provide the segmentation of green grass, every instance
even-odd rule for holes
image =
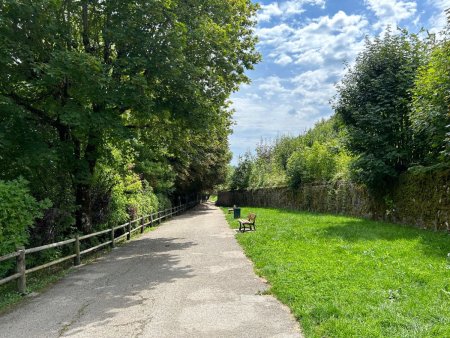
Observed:
[[[57,267],[53,267],[31,274],[27,276],[27,293],[32,293],[41,292],[62,278],[70,271],[70,267],[66,264],[62,264]],[[17,281],[13,281],[4,285],[0,286],[0,314],[23,301],[24,296],[17,292]]]
[[[257,214],[256,227],[257,231],[238,234],[237,238],[249,258],[254,262],[257,273],[266,278],[272,286],[270,292],[291,308],[307,337],[450,337],[450,262],[446,258],[450,250],[450,235],[396,225],[348,217],[316,214],[276,209],[242,208],[243,216],[251,211]],[[232,228],[238,228],[238,223],[223,209]]]

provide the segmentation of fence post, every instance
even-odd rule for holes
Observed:
[[[161,211],[158,211],[158,224],[161,224]]]
[[[145,221],[144,216],[142,216],[141,223],[141,232],[140,230],[141,234],[144,232],[144,227]]]
[[[127,240],[130,240],[131,238],[131,225],[132,221],[131,218],[127,225]]]
[[[80,249],[80,243],[79,236],[77,233],[75,236],[74,251],[76,252],[74,252],[76,256],[74,258],[74,265],[77,266],[81,264]]]
[[[22,275],[18,278],[18,282],[17,284],[18,290],[21,294],[25,294],[26,292],[26,269],[25,252],[25,248],[23,247],[18,247],[17,250],[19,252],[19,256],[16,257],[16,269],[17,273],[19,273]]]
[[[153,213],[151,213],[150,216],[150,225],[152,228],[153,224]]]
[[[111,248],[115,248],[115,229],[114,224],[111,229],[110,237],[111,243]]]

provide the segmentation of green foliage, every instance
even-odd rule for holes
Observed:
[[[450,287],[450,266],[446,258],[450,244],[450,237],[445,233],[433,232],[390,224],[348,217],[314,214],[277,209],[243,208],[241,213],[255,212],[257,216],[257,231],[237,235],[237,239],[244,249],[247,256],[254,262],[256,271],[271,284],[270,292],[288,306],[299,321],[306,337],[446,337],[450,335],[450,310],[448,306]],[[238,228],[238,223],[223,209],[228,221],[233,228]]]
[[[282,136],[277,139],[274,146],[274,160],[276,165],[284,171],[286,171],[289,159],[297,147],[298,139],[299,138],[295,138],[286,136]]]
[[[4,181],[0,180],[0,256],[10,253],[15,251],[17,246],[23,246],[29,242],[29,232],[36,218],[42,217],[43,211],[51,206],[51,203],[47,200],[39,202],[31,195],[26,181],[22,178],[11,181]],[[9,261],[0,265],[0,277],[10,266]]]
[[[311,147],[307,147],[299,151],[295,151],[288,160],[287,173],[289,185],[294,188],[298,188],[301,183],[317,181],[328,181],[332,179],[336,171],[336,157],[330,149],[326,145],[315,142]]]
[[[302,153],[298,151],[294,151],[288,160],[287,165],[286,172],[289,186],[295,189],[299,188],[301,184],[305,181],[307,175],[306,166],[305,160]]]
[[[221,184],[215,186],[213,190],[214,192],[215,193],[219,191],[220,191],[230,190],[230,188],[232,185],[232,180],[234,175],[235,167],[229,164],[227,167],[225,175],[225,181]]]
[[[11,180],[22,175],[29,181],[32,194],[39,199],[50,198],[54,207],[46,213],[35,236],[36,242],[55,239],[74,231],[88,232],[110,221],[116,222],[169,203],[168,199],[205,190],[224,180],[229,155],[227,138],[230,131],[231,111],[227,97],[243,83],[249,82],[245,72],[260,60],[253,29],[257,6],[249,0],[139,1],[123,0],[101,1],[5,0],[0,5],[0,152],[0,179]],[[158,203],[154,194],[161,195]]]
[[[411,116],[414,133],[417,161],[419,164],[430,165],[448,160],[445,156],[449,154],[448,137],[450,121],[450,71],[450,40],[447,32],[446,39],[434,45],[428,62],[419,69],[413,92],[413,108]]]
[[[31,274],[27,275],[27,292],[31,294],[36,293],[42,293],[47,288],[65,276],[70,270],[57,265],[44,270],[38,271]],[[0,286],[0,313],[3,313],[20,302],[24,301],[24,296],[18,292],[16,283],[8,283]]]
[[[248,185],[248,187],[252,189],[266,187],[272,187],[284,185],[285,179],[284,171],[277,165],[275,155],[276,143],[274,145],[267,141],[261,141],[256,148],[256,155],[253,159]]]
[[[110,146],[110,156],[101,160],[97,166],[93,178],[93,183],[91,193],[91,204],[93,219],[97,224],[109,225],[123,223],[127,221],[131,218],[135,218],[158,210],[159,206],[158,198],[153,189],[148,182],[135,172],[134,167],[136,160],[136,154],[132,147],[123,145],[121,150]]]
[[[367,40],[365,48],[357,58],[355,66],[348,71],[338,88],[338,97],[334,104],[336,112],[343,121],[348,131],[348,149],[357,156],[353,164],[355,178],[373,188],[382,186],[396,178],[398,174],[406,170],[413,160],[413,139],[410,118],[410,110],[412,98],[411,94],[414,84],[417,70],[422,64],[425,58],[426,47],[415,35],[411,35],[404,31],[398,34],[393,34],[388,31],[383,38],[378,38],[373,41]]]
[[[234,190],[245,189],[249,187],[250,179],[253,163],[252,155],[247,152],[244,156],[239,158],[239,162],[237,167],[235,169],[231,181],[230,189]]]
[[[347,136],[336,116],[326,120],[322,120],[304,134],[297,137],[284,136],[277,139],[274,143],[262,142],[257,146],[255,157],[248,153],[241,159],[233,175],[232,185],[228,186],[232,189],[240,189],[284,186],[288,185],[293,188],[297,188],[303,183],[318,181],[324,182],[332,180],[349,179],[350,175],[349,170],[352,158],[344,148],[344,141]]]

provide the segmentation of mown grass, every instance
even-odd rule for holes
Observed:
[[[272,293],[292,310],[307,337],[450,337],[450,262],[446,259],[450,249],[450,235],[396,225],[348,217],[316,214],[276,209],[242,208],[243,216],[251,211],[257,213],[256,232],[238,233],[237,238],[249,258],[253,260],[257,272],[269,281]],[[238,228],[238,223],[223,209],[232,228]]]

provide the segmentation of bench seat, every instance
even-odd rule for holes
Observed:
[[[254,231],[255,230],[256,230],[255,224],[256,214],[252,213],[250,213],[247,218],[248,219],[240,219],[238,220],[239,224],[239,231],[244,232],[247,226],[248,226],[249,230],[252,230],[252,226]]]

